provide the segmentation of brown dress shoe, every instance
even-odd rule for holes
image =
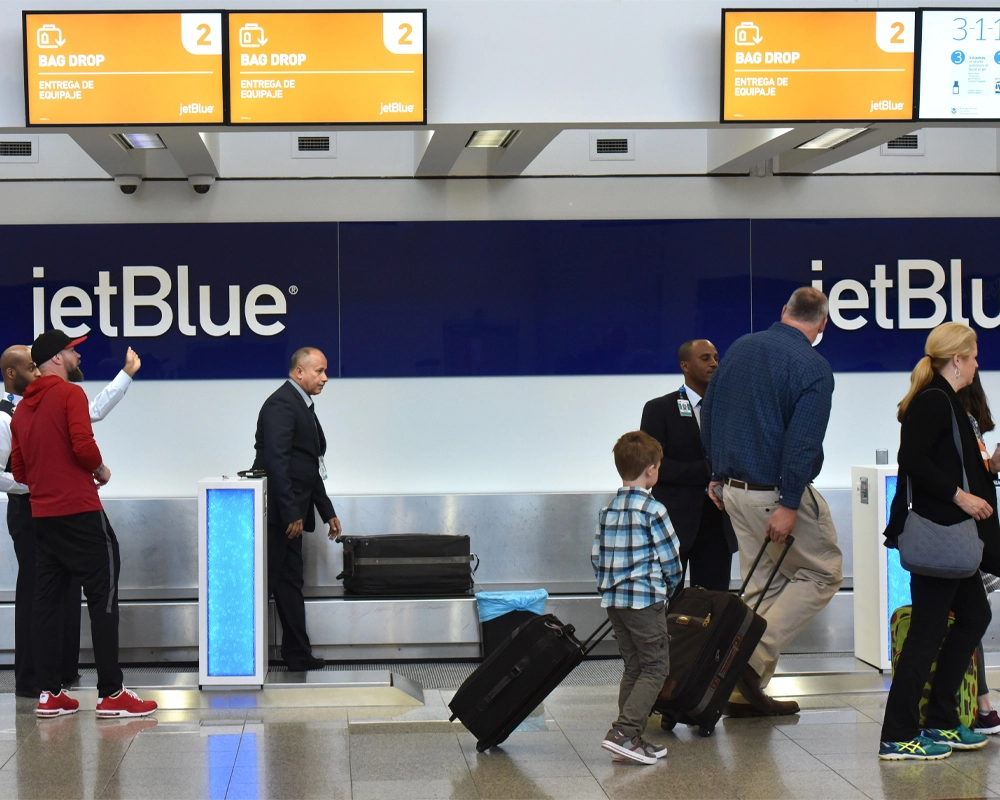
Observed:
[[[750,706],[758,713],[754,714],[744,714],[744,716],[779,716],[795,714],[799,712],[799,705],[794,701],[783,701],[775,700],[768,696],[760,686],[760,676],[747,664],[737,682],[737,686]],[[738,704],[730,703],[729,706],[740,706],[745,704]]]
[[[772,716],[778,716],[798,714],[800,709],[799,704],[795,701],[790,700],[784,701],[771,698]]]

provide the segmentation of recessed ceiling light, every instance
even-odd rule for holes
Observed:
[[[515,130],[482,130],[474,132],[465,146],[469,148],[490,148],[507,147],[521,131]]]
[[[137,149],[166,149],[166,146],[157,134],[141,133],[118,133],[110,135],[126,150]]]
[[[861,128],[834,128],[821,135],[798,146],[796,149],[831,149],[859,135],[867,130],[866,126]]]

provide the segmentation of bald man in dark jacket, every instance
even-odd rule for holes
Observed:
[[[308,347],[297,350],[291,359],[288,379],[264,403],[258,417],[253,468],[265,470],[267,476],[268,512],[268,583],[282,626],[282,657],[291,672],[322,668],[326,662],[312,656],[311,644],[306,631],[303,586],[302,531],[311,532],[315,529],[314,507],[329,526],[328,537],[337,540],[343,530],[324,487],[326,439],[316,415],[312,398],[320,393],[327,381],[327,360],[320,350]]]

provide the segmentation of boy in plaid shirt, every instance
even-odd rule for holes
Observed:
[[[624,485],[609,506],[600,511],[598,531],[593,544],[592,559],[603,607],[607,609],[624,663],[624,672],[619,691],[619,716],[600,745],[613,753],[613,760],[630,760],[652,765],[667,752],[665,746],[648,743],[642,737],[648,718],[668,672],[667,599],[682,578],[678,541],[665,506],[652,497],[648,491],[657,483],[662,453],[660,443],[640,430],[622,435],[614,447],[614,459]]]

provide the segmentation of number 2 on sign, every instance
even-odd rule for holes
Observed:
[[[893,23],[890,27],[895,31],[894,35],[890,38],[890,43],[897,44],[906,44],[902,37],[906,26],[901,22],[898,21]]]
[[[197,30],[201,32],[201,36],[197,39],[197,44],[201,46],[211,46],[211,42],[208,38],[211,32],[211,27],[207,24],[203,23],[197,26]]]
[[[403,32],[398,43],[401,45],[412,45],[413,43],[409,37],[411,36],[413,29],[411,25],[407,23],[404,23],[399,26],[399,31]]]

